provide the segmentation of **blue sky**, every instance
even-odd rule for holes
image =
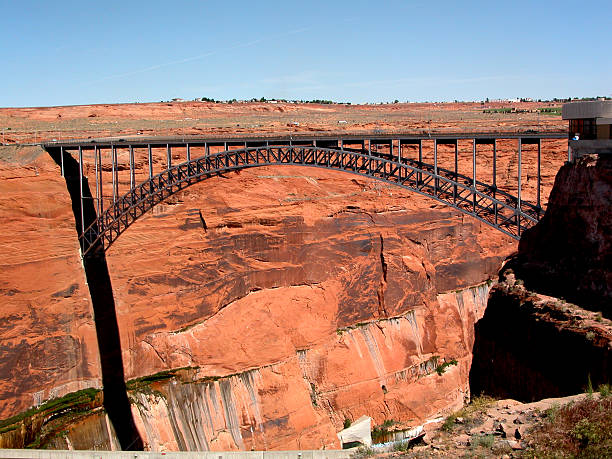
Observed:
[[[328,99],[353,102],[473,100],[522,97],[543,98],[612,95],[612,2],[520,1],[197,1],[56,1],[0,0],[2,23],[0,34],[3,67],[0,73],[0,107],[158,101],[180,98],[248,99],[255,97],[298,99]]]

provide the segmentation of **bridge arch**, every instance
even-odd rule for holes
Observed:
[[[371,178],[410,190],[450,206],[485,223],[518,240],[523,231],[539,221],[541,208],[498,189],[493,185],[477,181],[473,178],[434,165],[412,160],[384,157],[356,150],[290,145],[267,145],[259,147],[240,148],[207,155],[172,166],[143,182],[132,187],[127,193],[120,197],[85,229],[79,237],[83,256],[88,256],[100,251],[105,252],[124,231],[149,210],[170,196],[194,184],[226,172],[261,166],[290,165],[322,168],[342,171]]]

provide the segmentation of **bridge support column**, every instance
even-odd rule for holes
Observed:
[[[99,185],[99,193],[100,199],[99,203],[100,203],[99,207],[98,216],[101,216],[104,211],[104,199],[103,186],[102,163],[102,150],[101,147],[98,151],[99,157],[99,172],[97,188]]]
[[[436,196],[437,198],[438,192],[437,194],[438,186],[438,177],[437,156],[437,141],[438,140],[434,139],[434,196]]]
[[[135,172],[134,167],[135,169],[134,160],[134,153],[133,146],[130,145],[129,150],[129,154],[130,174],[130,190],[133,190],[135,185]]]
[[[476,139],[473,139],[473,156],[472,160],[473,172],[472,182],[473,196],[473,213],[476,214],[477,197],[476,190],[477,190],[476,183],[476,154],[477,148],[476,143]]]
[[[78,150],[79,156],[79,181],[80,203],[81,225],[81,234],[83,235],[85,231],[84,213],[83,192],[83,159],[82,148],[80,145]]]
[[[172,166],[171,145],[167,144],[167,169],[170,169]]]
[[[422,168],[422,152],[423,140],[419,139],[418,160],[419,164],[419,172],[417,173],[418,180],[417,183],[417,187],[421,185],[422,181],[422,172],[420,172]]]
[[[152,179],[153,175],[153,168],[152,153],[152,149],[150,143],[148,146],[148,163],[149,179]]]
[[[494,218],[495,226],[499,225],[498,224],[498,209],[496,195],[497,188],[496,183],[496,168],[497,158],[496,143],[497,139],[493,139],[493,169],[492,176],[493,174],[492,190],[494,201]]]
[[[538,138],[537,159],[537,203],[538,219],[540,214],[541,206],[541,169],[541,144],[542,140]]]
[[[401,165],[402,160],[401,156],[402,152],[401,145],[401,139],[398,139],[398,163],[400,163]]]
[[[101,215],[100,208],[101,195],[100,190],[100,185],[101,181],[99,176],[101,169],[99,154],[100,154],[99,149],[96,145],[94,148],[95,178],[96,180],[96,199],[97,203],[96,207],[97,215]]]
[[[371,163],[371,151],[372,143],[371,139],[368,139],[368,173],[371,177],[372,172]]]
[[[186,154],[187,162],[190,162],[191,160],[190,145],[188,142],[186,145]],[[246,141],[245,143],[245,149],[246,147]]]
[[[520,137],[518,140],[518,178],[517,201],[517,211],[516,215],[517,233],[520,238],[521,232],[520,218],[521,208],[521,188],[522,182],[521,184],[522,170],[522,140]]]
[[[63,145],[60,149],[61,172],[61,176],[63,177],[65,176],[64,169],[64,150]]]
[[[454,145],[454,180],[457,181],[458,175],[458,139],[456,139]],[[456,204],[457,198],[457,185],[453,185],[453,200],[454,204]]]
[[[117,158],[117,154],[115,146],[111,146],[111,152],[112,172],[112,176],[113,198],[113,204],[117,203],[118,195],[118,181]]]

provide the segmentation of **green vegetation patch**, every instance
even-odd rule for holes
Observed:
[[[504,114],[507,113],[511,113],[515,110],[512,108],[507,107],[505,108],[492,108],[483,110],[483,113],[493,114],[496,113],[500,113]]]
[[[562,114],[562,107],[558,106],[560,107],[543,107],[538,109],[539,113],[556,116],[561,116]]]
[[[197,370],[198,367],[182,367],[180,368],[163,371],[150,375],[130,380],[126,383],[128,391],[134,391],[145,392],[150,390],[150,386],[154,383],[167,380],[178,376],[180,372],[192,370]]]
[[[18,423],[29,417],[30,418],[38,414],[42,414],[46,416],[68,411],[75,412],[89,411],[95,406],[100,406],[102,403],[102,397],[98,397],[99,393],[101,396],[101,390],[93,388],[90,388],[67,394],[62,397],[52,399],[37,407],[33,407],[23,412],[4,420],[0,420],[0,434],[18,428]]]
[[[22,433],[16,437],[17,443],[13,447],[38,448],[43,448],[49,438],[56,436],[58,432],[63,431],[76,419],[87,416],[101,408],[103,400],[102,390],[93,388],[88,388],[50,400],[38,407],[34,407],[0,422],[0,434],[20,429]]]
[[[448,367],[453,366],[457,366],[459,362],[455,359],[451,359],[451,360],[445,362],[441,364],[436,367],[436,371],[440,376],[445,372]]]
[[[392,419],[384,420],[382,424],[375,426],[371,432],[371,438],[374,443],[379,443],[381,439],[383,439],[391,432],[390,428],[398,423],[398,421]]]

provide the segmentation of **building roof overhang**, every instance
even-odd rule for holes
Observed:
[[[564,120],[583,119],[612,118],[612,100],[603,100],[599,101],[589,101],[573,102],[567,103],[562,106],[562,117]],[[598,123],[599,124],[610,124],[608,123]]]

